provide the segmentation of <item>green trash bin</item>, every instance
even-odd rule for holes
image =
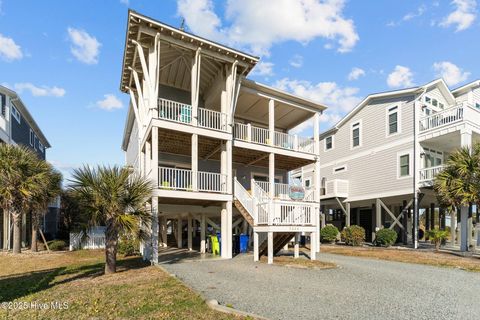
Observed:
[[[218,239],[216,235],[212,235],[211,237],[210,235],[211,241],[212,254],[217,255],[221,254],[220,253],[220,248]]]

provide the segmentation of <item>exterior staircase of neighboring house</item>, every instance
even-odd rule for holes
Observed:
[[[272,200],[263,188],[256,182],[252,180],[252,192],[247,191],[235,178],[234,193],[234,205],[243,217],[255,231],[258,227],[292,226],[296,226],[300,229],[303,224],[311,226],[312,218],[314,212],[313,205],[308,206],[303,203],[289,202],[283,202],[272,205],[267,204]],[[295,236],[295,232],[283,232],[273,232],[273,253],[276,254]],[[263,236],[259,236],[259,256],[268,254],[268,240],[264,231]],[[272,208],[276,208],[277,212],[270,212]]]

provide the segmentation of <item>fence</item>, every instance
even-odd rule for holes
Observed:
[[[85,249],[105,249],[105,227],[97,227],[89,230],[86,237],[82,231],[77,233],[70,233],[70,244],[69,249],[70,251],[74,250]]]

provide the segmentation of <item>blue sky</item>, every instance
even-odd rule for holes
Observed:
[[[0,83],[16,89],[53,146],[47,153],[48,159],[64,172],[82,164],[123,164],[124,156],[120,148],[129,97],[119,91],[119,85],[128,7],[174,26],[180,26],[183,16],[189,31],[261,56],[261,62],[250,77],[261,82],[284,89],[326,104],[330,109],[322,118],[321,129],[326,130],[363,98],[371,93],[426,83],[442,75],[452,88],[479,78],[478,57],[480,50],[478,8],[475,0],[436,1],[377,1],[371,0],[341,1],[295,0],[257,1],[166,0],[162,1],[132,0],[79,1],[45,0],[1,0],[0,5]],[[312,130],[306,126],[298,130],[307,136]]]

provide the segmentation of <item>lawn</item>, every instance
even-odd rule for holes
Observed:
[[[126,319],[232,319],[233,317],[226,314],[216,312],[208,308],[200,296],[158,268],[145,263],[138,257],[118,259],[118,273],[111,275],[103,275],[104,257],[103,251],[77,251],[71,252],[29,254],[27,253],[17,256],[0,252],[0,302],[11,301],[31,304],[36,303],[36,310],[29,308],[22,310],[6,310],[4,306],[0,307],[0,319]],[[45,307],[56,302],[69,308],[59,310]]]
[[[339,254],[343,255],[378,259],[394,261],[430,265],[435,266],[459,268],[469,271],[480,272],[480,258],[470,257],[461,257],[450,253],[421,250],[416,250],[389,248],[371,247],[354,247],[338,245],[321,245],[321,252],[326,253]]]

